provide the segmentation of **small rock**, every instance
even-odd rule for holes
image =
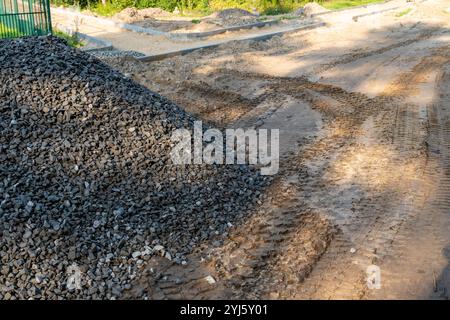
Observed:
[[[207,275],[209,276],[205,277],[205,280],[210,284],[215,284],[216,282],[216,281],[211,275]]]
[[[58,231],[60,228],[60,224],[59,222],[54,220],[50,220],[49,222],[51,227],[52,227],[53,230]]]
[[[93,228],[95,229],[99,227],[101,224],[101,222],[97,220],[95,220],[93,224]]]

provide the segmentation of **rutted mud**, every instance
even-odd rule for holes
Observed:
[[[376,118],[368,118],[362,128],[367,128],[361,137],[359,147],[345,154],[337,163],[335,173],[338,186],[335,192],[343,192],[352,180],[358,184],[359,192],[370,191],[369,195],[357,200],[352,198],[352,211],[359,214],[338,222],[347,238],[337,238],[327,251],[309,279],[303,285],[305,291],[298,294],[298,298],[410,298],[429,297],[418,289],[434,288],[430,281],[433,271],[429,264],[439,256],[435,240],[431,239],[448,223],[448,216],[442,216],[440,221],[430,222],[439,214],[434,207],[439,201],[433,196],[439,189],[446,194],[449,188],[444,185],[438,188],[435,171],[436,167],[430,160],[429,139],[433,134],[429,129],[427,116],[429,105],[421,106],[411,102],[414,98],[414,93],[420,97],[419,86],[429,74],[449,63],[448,47],[443,47],[431,56],[423,59],[410,73],[401,75],[382,95],[392,100],[392,108],[385,109]],[[383,290],[377,291],[368,290],[365,284],[365,268],[371,264],[380,265],[383,275]],[[446,243],[450,238],[441,232],[439,241]],[[395,267],[387,264],[392,258],[398,263]],[[428,281],[418,277],[421,273],[428,274]],[[434,240],[434,254],[427,249],[433,245]],[[342,194],[338,193],[341,200]]]
[[[450,238],[448,234],[450,203],[449,199],[450,131],[450,57],[445,28],[425,25],[421,27],[401,28],[378,43],[357,51],[338,49],[336,55],[302,71],[307,76],[313,69],[324,74],[338,66],[340,70],[361,68],[360,61],[373,59],[379,63],[377,72],[389,71],[389,85],[377,88],[370,93],[347,89],[352,80],[351,72],[333,80],[333,84],[311,80],[319,77],[293,76],[284,76],[242,68],[244,60],[253,61],[268,44],[244,44],[231,54],[227,48],[207,51],[212,61],[195,61],[197,53],[147,66],[132,62],[110,62],[128,72],[137,80],[153,89],[162,91],[179,104],[203,119],[220,127],[237,127],[278,128],[282,129],[280,172],[267,194],[267,200],[259,204],[245,224],[230,227],[229,234],[212,246],[199,246],[186,265],[177,265],[163,258],[152,259],[127,295],[131,298],[270,298],[274,299],[349,298],[353,299],[388,298],[447,298],[450,275],[448,265]],[[307,51],[313,40],[309,38],[293,44],[284,38],[271,41],[280,45],[274,54],[282,61],[293,50]],[[382,290],[369,290],[366,285],[366,267],[376,265],[382,269]],[[393,72],[391,66],[400,54],[422,45],[424,49]],[[318,56],[314,50],[303,59]],[[401,36],[406,29],[407,40]]]
[[[143,293],[150,298],[329,298],[336,297],[361,298],[365,296],[364,267],[375,263],[390,245],[408,214],[404,199],[412,180],[425,164],[426,154],[417,134],[411,135],[393,115],[401,113],[403,93],[395,84],[380,97],[371,98],[359,93],[351,93],[337,87],[311,82],[305,79],[279,78],[220,69],[221,74],[239,81],[264,81],[266,90],[280,96],[288,96],[308,104],[322,115],[325,129],[317,136],[299,140],[300,149],[297,154],[286,154],[281,176],[273,187],[273,193],[278,196],[261,208],[247,223],[233,231],[225,243],[219,248],[199,250],[203,254],[191,257],[194,267],[171,266],[163,271],[155,271],[149,276],[143,278],[132,296],[140,296],[144,287],[153,291]],[[416,143],[409,156],[397,153],[407,145],[399,138],[405,134]],[[253,121],[263,126],[267,108],[260,113],[252,111]],[[220,280],[220,285],[208,285],[205,280],[208,275]],[[145,285],[156,272],[159,280],[150,286]],[[411,86],[399,81],[409,89],[418,78],[411,77]],[[416,132],[419,123],[413,123]]]

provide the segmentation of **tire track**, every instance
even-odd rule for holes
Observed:
[[[411,212],[411,216],[397,236],[394,245],[385,258],[385,262],[381,266],[386,274],[383,289],[378,292],[368,292],[368,298],[398,298],[403,299],[426,298],[433,298],[448,299],[448,290],[450,285],[449,270],[449,259],[448,250],[450,246],[450,238],[448,231],[450,224],[450,108],[450,57],[442,51],[439,56],[427,60],[422,67],[426,66],[429,72],[438,71],[436,78],[436,91],[433,102],[428,107],[428,132],[426,138],[426,162],[421,183],[418,187]],[[400,142],[405,139],[401,130],[398,136]],[[410,123],[410,118],[404,118]]]
[[[335,239],[326,253],[322,257],[313,273],[305,282],[305,291],[299,294],[299,298],[345,298],[356,299],[363,298],[367,293],[365,283],[365,268],[371,264],[377,264],[388,256],[389,249],[396,240],[399,232],[403,229],[403,224],[414,216],[416,211],[428,200],[423,192],[419,187],[423,184],[429,182],[421,177],[426,163],[425,146],[426,128],[422,118],[423,114],[413,104],[401,102],[422,81],[424,76],[432,67],[436,68],[445,60],[439,54],[425,59],[410,73],[401,77],[397,84],[402,84],[401,88],[390,88],[382,95],[390,99],[398,107],[385,110],[378,120],[380,128],[376,135],[375,140],[393,143],[385,145],[384,153],[393,148],[393,157],[388,160],[393,165],[385,172],[379,172],[379,175],[395,175],[395,170],[404,170],[404,177],[398,177],[402,182],[401,186],[396,184],[383,194],[379,189],[377,198],[373,192],[369,199],[364,197],[357,202],[353,202],[352,210],[359,214],[347,220],[338,221],[339,226],[348,237],[343,236]],[[355,246],[354,253],[349,252],[350,246]],[[358,150],[357,155],[361,157],[364,151]],[[364,175],[357,174],[358,179],[362,179]],[[443,186],[443,190],[448,190],[447,186]],[[393,125],[392,119],[396,119]]]

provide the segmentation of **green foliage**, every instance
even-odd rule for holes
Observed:
[[[247,10],[251,12],[256,9],[260,14],[270,15],[281,14],[289,12],[303,5],[308,2],[313,1],[303,0],[210,0],[209,5],[213,11],[221,10],[229,8],[239,8]]]
[[[83,42],[78,39],[75,35],[70,35],[62,31],[58,30],[54,30],[53,33],[54,36],[61,38],[65,40],[69,46],[77,48],[81,47],[85,44]]]
[[[106,5],[102,5],[101,3],[97,4],[94,6],[89,8],[89,9],[98,14],[102,16],[112,16],[127,7],[126,5],[122,6],[117,3],[115,3],[107,2]]]
[[[294,9],[292,7],[280,6],[272,6],[274,7],[269,7],[262,10],[261,14],[266,15],[276,15],[288,13]]]
[[[366,5],[372,3],[377,3],[386,1],[384,0],[330,0],[328,1],[324,1],[320,4],[324,7],[331,10],[342,9],[355,6],[359,6]]]
[[[0,39],[6,38],[19,37],[24,35],[20,30],[10,27],[2,23],[0,23]]]

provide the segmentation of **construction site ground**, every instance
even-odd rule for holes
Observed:
[[[266,41],[235,41],[156,62],[142,62],[128,58],[104,58],[104,61],[153,91],[160,93],[203,120],[219,128],[243,127],[280,129],[280,171],[270,189],[270,196],[245,223],[232,227],[222,243],[198,246],[185,265],[178,265],[163,257],[154,257],[146,264],[127,294],[128,298],[184,298],[207,299],[215,298],[324,299],[448,299],[450,285],[450,83],[450,1],[430,0],[416,3],[396,2],[412,10],[399,9],[348,20],[348,11],[319,18],[329,24],[325,27],[278,36]],[[371,289],[366,285],[367,269],[372,264],[381,269],[381,289]],[[156,49],[138,50],[133,44],[125,48],[153,54]]]

